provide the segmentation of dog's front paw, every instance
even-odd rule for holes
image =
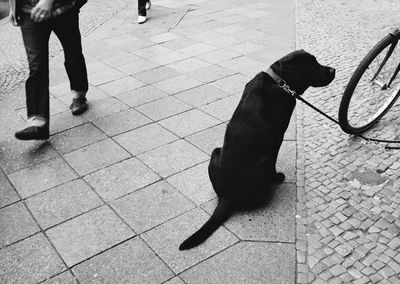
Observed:
[[[280,173],[276,173],[273,179],[274,182],[277,183],[282,183],[284,181],[285,177],[285,175],[283,173],[279,172]]]

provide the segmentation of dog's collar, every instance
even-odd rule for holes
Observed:
[[[287,85],[285,80],[280,77],[277,73],[270,68],[269,67],[266,71],[266,72],[278,85],[281,88],[289,94],[294,97],[298,96],[297,95],[296,92],[291,89],[289,85]]]

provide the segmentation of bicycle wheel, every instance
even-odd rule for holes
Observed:
[[[400,68],[400,49],[397,45],[399,38],[399,33],[394,33],[388,35],[375,45],[359,64],[349,81],[345,89],[339,108],[339,124],[343,131],[349,134],[357,134],[365,131],[374,125],[391,107],[400,95],[400,79],[397,75]]]

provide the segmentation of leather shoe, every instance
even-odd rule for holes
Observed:
[[[41,127],[35,126],[30,126],[22,130],[15,133],[15,137],[20,140],[45,140],[49,139],[50,135],[49,134],[49,129],[47,125]]]
[[[87,110],[88,107],[86,98],[82,97],[80,98],[74,98],[71,105],[70,106],[71,111],[73,115],[79,115],[83,113]]]

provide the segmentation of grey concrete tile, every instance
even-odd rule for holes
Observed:
[[[287,242],[294,243],[296,227],[295,223],[296,205],[296,185],[288,183],[284,183],[276,186],[276,190],[274,195],[270,202],[262,208],[250,211],[242,212],[234,214],[224,225],[227,228],[242,240],[266,241],[275,242]],[[208,213],[212,213],[216,205],[216,200],[214,200],[203,206]]]
[[[237,95],[233,96],[227,97],[204,106],[199,107],[201,110],[219,119],[224,122],[230,120],[241,98],[241,95]]]
[[[165,32],[167,33],[163,33],[151,36],[149,39],[154,42],[159,44],[172,41],[177,39],[181,39],[182,37],[178,35],[173,33],[174,32]]]
[[[162,81],[155,83],[155,86],[165,92],[169,94],[175,94],[195,87],[203,84],[203,83],[190,77],[186,75],[182,75],[180,76],[179,76]]]
[[[82,176],[101,169],[105,167],[130,157],[130,154],[120,147],[120,146],[110,139],[106,139],[101,141],[79,149],[64,155],[65,160]]]
[[[296,141],[283,141],[278,155],[277,166],[276,164],[277,171],[280,171],[284,173],[286,177],[284,182],[290,182],[295,183],[296,181],[296,159],[297,155],[296,150]]]
[[[111,209],[105,206],[99,208],[84,214],[50,229],[45,232],[56,249],[69,267],[87,259],[125,240],[134,236],[134,234]]]
[[[174,275],[170,269],[153,253],[143,241],[138,238],[133,238],[107,251],[100,254],[85,262],[74,267],[73,271],[81,283],[87,283],[91,282],[96,283],[161,283]]]
[[[210,158],[204,153],[187,142],[183,140],[179,140],[160,147],[145,153],[138,155],[138,158],[142,161],[157,173],[163,177],[166,177],[202,162]]]
[[[203,67],[187,73],[186,74],[191,77],[204,83],[208,83],[214,81],[233,75],[235,72],[221,67],[216,65],[212,65],[204,67]]]
[[[60,100],[56,98],[52,97],[50,97],[50,116],[52,116],[66,111],[70,109]],[[26,111],[24,108],[24,113],[26,113]]]
[[[163,181],[161,181],[112,202],[112,206],[118,213],[130,226],[138,235],[161,224],[193,208],[195,206],[167,183]]]
[[[29,236],[39,231],[39,228],[30,214],[22,202],[19,202],[0,209],[0,231],[2,232],[0,235],[0,248],[4,247]]]
[[[46,284],[77,284],[76,278],[68,271],[66,271],[62,273],[43,282],[41,283]]]
[[[140,88],[123,93],[116,96],[119,100],[132,107],[135,107],[149,102],[163,98],[164,98],[169,95],[150,85],[148,85],[141,88]]]
[[[109,65],[104,63],[103,61],[95,59],[95,60],[87,62],[87,64],[86,65],[88,74],[91,76],[97,73],[101,73],[101,72],[114,70],[112,67],[111,69]],[[69,84],[70,83],[66,82],[62,84],[65,84],[69,88]]]
[[[163,119],[191,109],[192,107],[188,105],[173,97],[168,97],[161,99],[136,107],[136,109],[148,117],[155,121]]]
[[[92,75],[88,76],[88,80],[91,85],[98,86],[112,81],[126,77],[127,77],[127,74],[109,67],[108,68],[101,71]]]
[[[190,55],[191,56],[198,56],[198,55],[212,51],[216,49],[216,47],[202,42],[196,44],[194,44],[178,50],[179,52]]]
[[[50,159],[58,156],[57,152],[51,147],[50,143],[41,141],[35,141],[31,143],[26,143],[26,141],[20,141],[10,137],[11,138],[2,141],[2,151],[1,155],[0,164],[5,173],[8,174],[13,173],[17,171],[37,164]]]
[[[41,192],[53,187],[72,180],[76,178],[77,176],[69,166],[60,158],[56,158],[19,171],[9,175],[10,180],[22,198],[26,198],[33,195]]]
[[[174,187],[185,196],[197,205],[201,205],[217,197],[214,191],[208,175],[208,167],[209,161],[205,162],[200,164],[179,173],[168,178],[166,181]]]
[[[192,106],[197,107],[208,104],[215,101],[226,97],[231,95],[223,91],[210,85],[206,84],[174,95],[177,98]]]
[[[143,59],[123,65],[116,67],[119,71],[124,73],[128,75],[132,75],[135,74],[155,68],[159,67],[160,65],[151,61],[144,59]]]
[[[241,242],[231,247],[217,255],[184,272],[179,276],[187,283],[295,283],[296,275],[295,250],[295,246],[291,244],[263,243],[255,243]]]
[[[144,48],[133,52],[134,54],[139,56],[143,58],[148,58],[153,56],[162,55],[171,51],[171,50],[165,47],[158,45],[151,45],[153,46],[146,47]]]
[[[197,208],[143,234],[142,237],[175,273],[179,273],[188,268],[193,266],[237,242],[237,238],[223,227],[219,228],[206,242],[199,246],[187,251],[179,251],[178,248],[181,242],[191,235],[205,223],[209,217],[203,210]]]
[[[103,204],[102,200],[96,195],[88,185],[81,180],[74,180],[27,199],[26,204],[39,224],[44,230],[74,217],[80,214],[88,211]]]
[[[165,284],[184,284],[183,280],[179,277],[177,276],[173,278],[164,283]]]
[[[250,78],[246,76],[240,74],[236,74],[228,77],[226,77],[211,83],[211,85],[222,90],[231,94],[233,94],[242,93],[246,84],[250,81]]]
[[[93,120],[98,118],[107,116],[127,109],[130,108],[125,104],[113,97],[109,97],[104,99],[93,101],[95,102],[89,102],[89,108],[86,112],[82,114],[82,117],[89,121],[93,121]]]
[[[17,193],[1,169],[0,170],[0,208],[20,200],[20,199]]]
[[[111,97],[109,95],[102,91],[97,87],[90,85],[86,97],[87,98],[89,107],[95,102],[104,99]],[[73,99],[73,95],[70,93],[66,94],[57,98],[64,103],[68,108],[69,115],[72,116],[69,106],[71,105]]]
[[[108,58],[103,59],[102,62],[114,68],[119,66],[124,65],[137,61],[141,59],[139,56],[126,52],[122,51],[118,51],[115,55]]]
[[[17,243],[4,249],[0,250],[0,283],[37,283],[42,281],[65,270],[66,268],[46,238],[41,234],[36,234],[36,235]]]
[[[172,63],[166,66],[181,73],[185,73],[202,68],[206,67],[211,66],[210,63],[209,63],[192,57],[187,59]]]
[[[114,137],[114,140],[118,143],[133,155],[137,155],[139,154],[158,147],[179,139],[178,137],[164,128],[155,123],[130,131]]]
[[[51,137],[50,142],[56,150],[63,154],[67,153],[80,148],[107,138],[107,136],[101,131],[90,123],[87,123],[82,125],[57,134]]]
[[[160,45],[164,47],[168,48],[175,51],[186,47],[191,45],[197,43],[197,41],[186,37],[182,37],[180,38],[171,40],[171,41],[161,43]],[[178,36],[180,36],[179,34]]]
[[[222,34],[229,35],[239,32],[247,30],[246,29],[246,27],[242,25],[238,24],[230,24],[232,25],[227,25],[227,26],[216,29],[215,31]]]
[[[139,39],[139,38],[133,35],[124,33],[123,34],[117,35],[106,39],[101,42],[105,42],[108,44],[112,46],[119,46],[119,47],[134,43],[136,43]]]
[[[242,42],[242,40],[235,38],[231,36],[225,35],[221,35],[220,37],[216,38],[209,39],[204,42],[215,47],[219,48],[216,52],[220,51],[224,51],[224,56],[226,56],[226,54],[231,53],[235,55],[235,58],[238,54],[232,52],[226,51],[223,50],[223,48]]]
[[[196,133],[185,138],[185,140],[187,140],[210,155],[214,149],[218,147],[222,147],[225,133],[226,129],[226,124],[224,123],[205,130],[198,133]]]
[[[145,85],[145,83],[131,76],[130,76],[122,78],[113,81],[102,85],[98,87],[100,90],[111,96],[114,96],[127,91],[131,90],[136,89]]]
[[[216,32],[212,30],[208,30],[203,32],[193,34],[191,35],[187,35],[187,38],[193,39],[199,42],[204,42],[209,39],[213,39],[221,37],[221,34]],[[196,45],[192,45],[190,46],[194,46]],[[193,16],[192,12],[191,15]]]
[[[224,48],[227,50],[238,54],[244,55],[258,51],[264,50],[265,48],[264,46],[255,44],[247,41],[230,46]],[[267,50],[264,52],[268,52]]]
[[[139,127],[152,122],[151,120],[138,112],[132,109],[127,109],[129,110],[119,112],[106,117],[99,118],[94,120],[93,123],[94,124],[109,136],[113,136]]]
[[[181,137],[185,137],[196,132],[198,132],[207,128],[211,127],[220,123],[220,121],[202,112],[197,109],[193,109],[160,121],[158,123],[175,134]]]
[[[149,84],[152,84],[158,82],[175,77],[181,75],[180,73],[173,69],[166,66],[162,66],[146,71],[145,71],[135,74],[135,78],[136,77],[140,80]]]
[[[131,158],[86,176],[85,179],[96,191],[101,197],[107,201],[112,200],[137,190],[159,180],[158,176],[142,163],[135,158]]]
[[[75,127],[83,124],[87,122],[83,117],[79,116],[74,116],[72,115],[70,110],[52,116],[50,126],[50,133],[55,134]]]
[[[264,64],[257,61],[249,58],[246,56],[242,56],[231,59],[218,63],[221,66],[229,70],[240,73],[246,71],[244,70],[249,70],[257,73],[263,70],[266,70],[268,66],[265,66]]]
[[[178,61],[183,60],[190,57],[190,55],[181,53],[177,51],[171,50],[169,53],[161,55],[154,56],[149,58],[148,59],[160,65],[165,65]]]

